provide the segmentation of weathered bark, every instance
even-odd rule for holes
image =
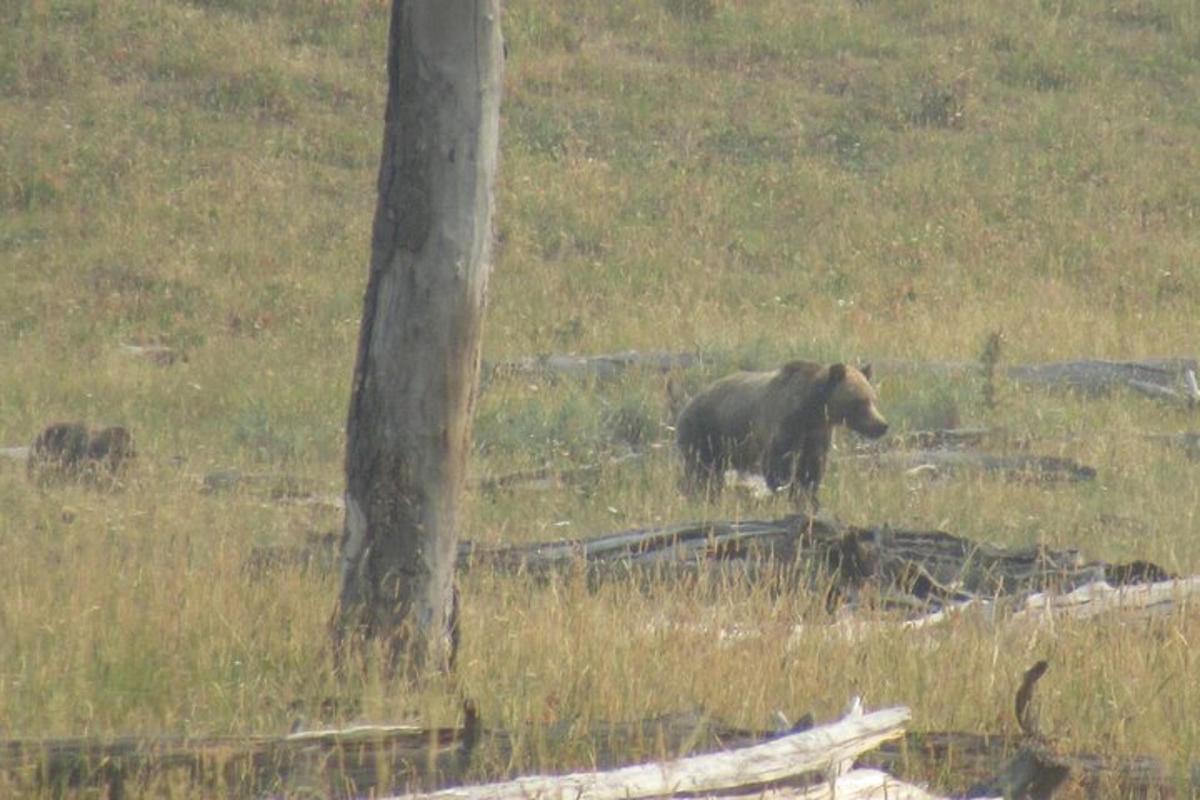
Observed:
[[[392,668],[406,661],[414,671],[450,666],[453,652],[453,578],[459,510],[479,368],[480,329],[491,258],[493,187],[497,166],[502,57],[498,0],[393,0],[388,57],[388,96],[371,259],[348,421],[346,510],[342,549],[342,586],[332,628],[336,653],[359,637],[385,641]]]

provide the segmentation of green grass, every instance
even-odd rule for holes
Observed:
[[[32,488],[19,467],[0,464],[0,731],[5,735],[282,732],[338,697],[338,719],[452,721],[458,701],[447,687],[418,692],[369,677],[334,678],[324,646],[336,579],[291,569],[252,579],[243,566],[252,548],[339,528],[334,511],[275,503],[253,491],[201,495],[200,480],[214,468],[286,473],[330,493],[340,491],[344,424],[368,251],[381,125],[388,6],[379,0],[209,1],[23,0],[0,9],[0,444],[27,444],[47,421],[75,418],[130,426],[141,454],[124,492]],[[667,349],[705,353],[705,366],[678,376],[692,390],[731,368],[773,365],[790,358],[977,360],[989,333],[1004,332],[1003,364],[1084,356],[1127,357],[1193,353],[1200,294],[1200,110],[1200,9],[1185,0],[990,3],[668,0],[548,4],[509,2],[497,254],[483,348],[489,361],[536,353]],[[916,729],[1012,730],[1010,699],[1021,671],[1040,656],[1053,662],[1043,687],[1043,724],[1070,748],[1152,753],[1177,766],[1193,756],[1200,734],[1190,611],[1150,624],[1070,623],[1044,630],[993,628],[969,618],[948,629],[848,641],[823,629],[810,598],[734,588],[714,598],[656,586],[647,595],[619,585],[592,594],[569,580],[541,590],[490,575],[466,582],[461,684],[491,726],[627,719],[700,706],[733,724],[764,727],[770,712],[836,714],[850,694],[914,707]],[[989,542],[1079,547],[1090,558],[1153,560],[1178,573],[1200,573],[1197,465],[1140,435],[1189,429],[1195,417],[1129,394],[1094,401],[1000,384],[997,408],[987,408],[978,374],[926,379],[881,371],[883,407],[900,430],[954,422],[994,427],[997,452],[1032,436],[1038,453],[1075,457],[1098,468],[1095,483],[1048,489],[977,477],[927,484],[835,463],[822,494],[825,507],[848,522],[938,527]],[[754,502],[732,493],[707,507],[677,493],[665,378],[636,370],[611,383],[497,375],[480,400],[474,475],[606,462],[636,446],[649,454],[554,492],[470,493],[465,537],[493,543],[582,536],[662,521],[785,514],[784,501]],[[539,744],[533,732],[520,765],[550,770],[586,761],[587,743]],[[736,645],[663,621],[758,624],[772,636]],[[121,343],[171,345],[186,358],[165,369],[123,355]],[[812,622],[791,649],[784,635],[798,619]]]

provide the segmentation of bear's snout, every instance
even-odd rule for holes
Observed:
[[[886,434],[889,428],[888,423],[881,418],[877,417],[858,424],[849,426],[855,431],[869,438],[874,439],[880,438]]]

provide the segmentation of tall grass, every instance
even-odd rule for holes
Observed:
[[[123,492],[32,488],[19,467],[0,465],[0,731],[4,735],[286,731],[296,720],[453,720],[458,704],[451,686],[418,691],[367,675],[333,676],[324,644],[335,578],[295,567],[255,576],[244,568],[251,549],[339,528],[336,511],[276,502],[251,490],[202,495],[202,476],[217,468],[293,475],[328,493],[340,490],[344,416],[365,270],[382,110],[387,5],[376,0],[260,2],[24,0],[0,11],[0,443],[26,444],[47,421],[76,418],[131,426],[141,454]],[[1200,93],[1200,12],[1185,0],[989,3],[588,0],[571,4],[509,3],[497,260],[484,338],[487,359],[554,351],[695,350],[706,364],[678,377],[693,389],[726,370],[798,357],[975,360],[992,331],[1005,334],[1004,362],[1192,353],[1196,340]],[[1048,655],[1042,725],[1073,747],[1156,754],[1177,765],[1195,755],[1200,709],[1189,646],[1198,622],[1189,610],[1150,624],[1107,621],[1013,630],[968,617],[945,629],[846,639],[807,598],[733,586],[713,596],[670,587],[588,589],[569,579],[544,587],[477,574],[465,583],[460,691],[476,699],[488,724],[531,731],[519,765],[548,769],[588,762],[588,743],[537,741],[539,724],[635,718],[698,706],[736,725],[765,726],[769,712],[835,714],[851,693],[915,707],[916,728],[1013,729],[1007,711],[1021,669]],[[998,451],[1032,438],[1040,451],[1096,465],[1095,483],[1047,489],[982,477],[927,483],[836,463],[824,489],[824,506],[848,522],[938,527],[997,544],[1077,546],[1090,558],[1153,560],[1178,573],[1198,571],[1196,464],[1141,437],[1194,426],[1194,417],[1131,395],[1089,400],[998,385],[993,409],[977,375],[931,379],[882,371],[883,406],[900,430],[952,420],[993,427]],[[708,506],[678,495],[664,379],[635,371],[613,382],[497,375],[481,398],[474,469],[479,477],[546,465],[604,464],[635,446],[649,454],[553,492],[472,492],[464,537],[495,543],[581,536],[652,522],[785,514],[786,504],[729,494]],[[184,357],[165,369],[123,354],[121,343],[170,345]],[[740,624],[765,631],[759,639],[723,641],[713,631]]]

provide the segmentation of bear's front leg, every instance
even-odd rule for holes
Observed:
[[[722,447],[714,437],[705,437],[685,451],[684,456],[685,463],[683,489],[689,495],[705,495],[711,497],[720,493],[723,489],[724,467],[726,460]]]
[[[797,498],[803,491],[813,512],[819,510],[818,490],[824,474],[827,456],[832,440],[832,427],[825,426],[807,433],[803,441],[797,464],[796,480],[793,484],[793,497]]]

